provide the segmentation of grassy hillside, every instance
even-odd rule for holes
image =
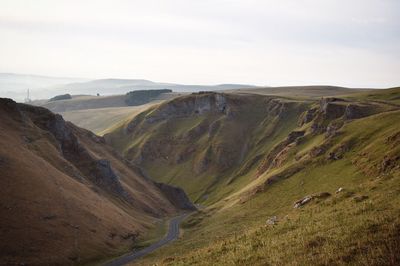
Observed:
[[[97,134],[102,135],[128,119],[132,119],[135,114],[143,111],[153,105],[161,103],[163,101],[177,97],[182,94],[172,93],[165,93],[167,90],[160,90],[158,91],[140,91],[137,93],[132,93],[125,95],[101,96],[79,95],[72,96],[72,99],[52,101],[34,101],[33,104],[47,108],[52,111],[60,114],[68,121],[70,121],[79,126],[92,131]]]
[[[204,209],[193,215],[185,222],[184,238],[146,258],[138,264],[148,265],[152,263],[163,265],[231,265],[244,264],[311,265],[316,264],[395,265],[399,263],[400,235],[399,205],[400,157],[400,129],[398,125],[400,114],[396,96],[400,93],[398,88],[337,98],[290,100],[281,98],[225,94],[227,110],[239,110],[231,115],[219,111],[216,96],[200,94],[178,99],[138,115],[134,120],[105,137],[128,157],[143,165],[151,177],[183,186],[192,198],[205,205]],[[186,147],[190,147],[192,151],[185,157],[187,161],[176,160],[176,155]],[[203,158],[209,158],[203,172],[195,172],[197,164]],[[309,201],[303,206],[294,209],[294,203],[302,199]],[[210,99],[211,107],[204,112],[204,97]],[[220,123],[216,131],[212,131],[214,123]],[[221,153],[221,146],[230,149],[225,153]],[[227,169],[223,167],[227,162],[234,162]],[[207,131],[200,130],[205,123]],[[221,162],[220,154],[226,159]],[[246,149],[236,148],[245,145]],[[162,154],[161,158],[153,154]]]
[[[309,106],[307,102],[282,99],[276,99],[251,95],[242,96],[227,94],[204,93],[181,97],[147,110],[109,134],[105,135],[108,141],[128,158],[137,162],[146,170],[148,175],[156,180],[177,185],[185,189],[191,198],[199,202],[211,202],[216,200],[240,187],[241,176],[251,169],[251,165],[257,162],[263,152],[286,136],[297,125],[297,117]],[[235,184],[231,186],[225,186],[232,182],[236,180]]]
[[[149,104],[139,106],[125,107],[115,107],[80,110],[63,112],[59,113],[64,117],[65,120],[70,121],[77,125],[81,127],[89,130],[99,135],[102,135],[107,132],[114,127],[124,121],[133,119],[134,116],[155,104],[158,104],[158,102],[154,102]]]
[[[396,88],[391,88],[383,90],[375,90],[367,92],[363,92],[356,94],[351,97],[361,99],[368,101],[382,101],[389,102],[391,103],[400,105],[400,88],[398,87],[394,87]]]
[[[237,93],[246,93],[266,95],[283,96],[287,97],[308,98],[316,98],[334,96],[342,95],[355,94],[362,92],[374,91],[370,89],[357,88],[357,89],[333,86],[315,85],[313,86],[295,86],[273,87],[249,88],[234,90],[229,90],[226,92]]]
[[[132,98],[144,98],[140,95],[136,96],[128,95],[122,94],[124,95],[101,96],[81,95],[76,95],[72,97],[72,99],[65,100],[51,101],[35,101],[31,103],[33,104],[44,107],[54,112],[60,113],[61,112],[66,112],[80,110],[95,109],[99,108],[120,107],[124,107],[131,106],[130,101],[132,101]],[[157,96],[153,97],[147,97],[146,99],[142,99],[141,104],[153,101],[160,101],[174,98],[181,95],[176,93],[162,93]]]
[[[63,120],[61,116],[51,113],[48,109],[15,103],[8,99],[0,99],[0,170],[1,174],[0,219],[0,264],[13,265],[19,264],[42,265],[56,265],[81,264],[118,254],[130,248],[137,242],[137,238],[152,227],[154,222],[166,216],[175,215],[182,207],[169,199],[170,193],[141,175],[140,169],[124,160],[105,144],[104,139]],[[179,200],[188,202],[183,195]]]

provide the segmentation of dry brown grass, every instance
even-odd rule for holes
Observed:
[[[113,256],[124,251],[134,244],[134,234],[146,232],[159,217],[174,213],[175,209],[161,194],[152,183],[137,175],[133,169],[125,163],[105,144],[95,142],[89,133],[82,129],[72,127],[74,132],[79,138],[79,142],[96,158],[108,159],[119,176],[124,187],[134,199],[134,204],[130,204],[108,193],[89,181],[83,174],[82,179],[75,177],[73,173],[78,171],[74,165],[63,157],[58,148],[58,144],[50,133],[38,128],[26,114],[22,114],[16,109],[11,109],[2,103],[0,107],[0,224],[0,264],[11,264],[48,265],[82,263]]]

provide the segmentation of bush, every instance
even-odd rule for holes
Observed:
[[[164,93],[170,93],[173,91],[169,89],[161,89],[159,90],[140,90],[128,92],[126,95],[125,101],[128,106],[134,106],[144,104],[149,102],[160,95]]]
[[[72,99],[71,95],[69,94],[64,94],[62,95],[58,95],[54,97],[50,98],[49,102],[50,101],[54,101],[63,100],[67,100]]]

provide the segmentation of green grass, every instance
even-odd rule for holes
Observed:
[[[324,156],[313,159],[303,171],[267,187],[266,191],[256,194],[243,204],[233,204],[242,194],[233,194],[193,216],[185,224],[185,237],[178,242],[155,253],[142,261],[143,265],[155,262],[168,265],[224,265],[247,264],[263,265],[267,264],[288,265],[341,264],[348,263],[358,265],[389,265],[399,261],[398,253],[400,241],[398,233],[400,229],[400,196],[400,182],[399,168],[391,173],[382,174],[378,169],[384,155],[400,154],[399,148],[387,142],[387,138],[399,132],[398,126],[393,122],[400,117],[400,111],[380,114],[351,122],[345,125],[341,133],[334,139],[332,149],[350,139],[357,140],[351,151],[345,153],[344,158],[334,161],[326,160]],[[333,195],[325,200],[317,200],[300,209],[293,209],[293,202],[305,196],[321,192],[328,192]],[[302,152],[314,143],[321,143],[320,135],[316,141],[312,138],[297,147],[295,152]],[[266,226],[265,221],[275,214],[280,220],[277,226]],[[354,197],[363,195],[368,196],[363,202],[356,202]],[[344,193],[334,194],[339,187],[345,187]],[[264,180],[272,173],[268,173],[260,178]],[[368,161],[358,161],[367,156]]]
[[[371,107],[371,115],[360,119],[350,120],[339,118],[334,121],[326,120],[321,114],[317,119],[326,126],[333,122],[343,125],[332,138],[323,133],[312,133],[311,123],[298,127],[299,116],[308,108],[318,106],[318,101],[278,99],[284,112],[280,114],[273,109],[274,104],[269,97],[232,96],[234,101],[239,101],[238,97],[250,97],[240,104],[232,106],[237,112],[232,118],[217,114],[171,119],[145,126],[143,122],[132,135],[124,135],[122,127],[112,135],[129,158],[146,148],[155,148],[154,157],[141,163],[151,177],[160,181],[180,186],[187,192],[191,199],[207,207],[194,214],[183,223],[184,237],[146,257],[138,264],[149,265],[156,263],[160,265],[333,265],[341,264],[364,265],[389,265],[399,261],[400,201],[399,137],[400,131],[398,124],[400,113],[395,99],[398,88],[379,92],[364,92],[345,98],[354,104]],[[287,138],[292,130],[304,130],[305,134],[300,143],[284,147],[286,151],[277,153],[280,164],[272,166],[258,177],[257,169],[271,151]],[[293,209],[293,203],[303,197],[326,191],[332,195],[325,200],[317,199],[300,209]],[[220,125],[214,136],[207,131],[198,133],[194,138],[187,138],[188,133],[217,121]],[[195,149],[181,162],[176,162],[174,158],[189,147]],[[196,172],[196,167],[205,158],[209,158],[210,162],[203,172]],[[272,216],[277,216],[279,221],[276,226],[266,226],[266,220]],[[226,169],[216,162],[223,160],[238,160]],[[310,152],[317,147],[324,147],[322,154],[317,156]],[[339,153],[341,158],[334,160],[329,158],[329,153]],[[234,156],[241,153],[245,143],[246,151],[240,160]],[[141,115],[154,115],[159,110],[153,109]],[[341,186],[346,190],[338,195],[334,192]],[[360,196],[368,196],[363,201],[356,201]],[[270,185],[267,180],[280,178]],[[390,165],[386,170],[382,165]]]
[[[364,92],[352,95],[349,95],[348,98],[353,99],[360,99],[366,101],[381,101],[388,102],[396,104],[400,104],[400,87],[396,87],[394,88],[385,89],[377,90],[373,90],[368,92]]]
[[[130,120],[137,114],[141,112],[151,105],[143,105],[145,106],[125,107],[114,107],[106,108],[90,109],[70,111],[60,113],[66,121],[70,121],[79,126],[89,130],[99,135],[104,135],[104,134],[113,130],[119,125],[120,125],[126,121]]]
[[[149,230],[148,231],[145,235],[141,235],[137,241],[134,246],[135,249],[140,249],[149,246],[163,238],[166,234],[168,230],[168,223],[166,220],[162,220],[155,224],[153,228]]]
[[[272,101],[267,97],[261,97],[247,96],[243,98],[236,96],[230,96],[232,102],[230,106],[234,115],[230,117],[219,113],[211,113],[166,119],[156,123],[147,124],[142,120],[157,115],[162,107],[169,103],[164,103],[160,107],[149,110],[137,118],[139,131],[127,135],[123,125],[107,137],[111,140],[112,145],[125,154],[128,159],[135,159],[144,151],[148,153],[140,164],[153,179],[182,187],[193,201],[209,205],[238,190],[251,181],[250,173],[241,167],[260,154],[268,152],[274,144],[284,139],[297,125],[298,116],[306,109],[309,103],[284,99],[276,99]],[[286,111],[285,115],[281,118],[274,114],[267,114],[266,107],[277,105],[278,101]],[[213,135],[209,135],[211,124],[218,125]],[[209,160],[209,164],[202,169],[202,162]],[[177,99],[175,105],[180,104],[181,99]],[[178,157],[182,158],[182,162],[176,162]],[[242,158],[238,158],[237,154],[243,154]],[[240,98],[241,104],[235,104]]]
[[[228,237],[220,237],[212,240],[202,248],[184,247],[187,252],[183,257],[180,246],[184,243],[176,243],[175,248],[171,246],[160,253],[165,254],[165,258],[158,261],[163,265],[338,265],[342,264],[361,265],[395,265],[399,260],[400,239],[397,232],[400,228],[399,213],[399,197],[392,194],[395,198],[386,199],[379,194],[388,191],[393,191],[393,185],[398,191],[399,177],[383,182],[376,181],[361,189],[355,189],[354,193],[366,194],[370,197],[362,202],[356,202],[352,197],[348,197],[344,194],[337,194],[326,200],[312,203],[300,210],[289,210],[287,216],[279,216],[279,223],[273,226],[267,225],[252,226],[242,231],[235,231]],[[150,257],[143,261],[143,265],[154,261]]]

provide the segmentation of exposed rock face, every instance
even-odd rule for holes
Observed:
[[[186,210],[196,210],[196,208],[189,199],[183,190],[180,188],[165,184],[161,183],[155,183],[166,197],[173,205],[177,206],[181,209]]]
[[[56,140],[55,144],[66,159],[72,162],[82,173],[80,176],[85,175],[90,177],[91,181],[105,190],[118,196],[130,201],[131,199],[128,194],[123,188],[109,161],[104,159],[99,160],[93,157],[87,149],[82,145],[77,137],[73,132],[73,125],[64,121],[64,119],[60,115],[52,113],[45,108],[23,105],[20,109],[28,111],[34,123],[41,128],[50,132],[51,132]],[[102,137],[89,136],[97,142],[103,142]]]
[[[313,158],[321,155],[325,153],[328,147],[326,146],[328,145],[319,145],[314,147],[310,150],[309,155]]]
[[[36,107],[28,105],[21,105],[20,109],[28,114],[36,125],[44,130],[48,131],[53,134],[54,137],[59,145],[59,150],[66,155],[69,151],[74,152],[82,152],[82,149],[80,149],[79,142],[75,135],[73,135],[71,129],[64,120],[61,115],[52,113],[46,109],[41,107]]]
[[[51,133],[55,139],[54,144],[60,152],[65,158],[76,166],[78,170],[72,169],[75,173],[76,178],[80,180],[83,175],[87,177],[97,186],[103,189],[103,190],[131,203],[133,203],[133,199],[127,191],[123,187],[117,174],[113,168],[111,162],[106,159],[99,159],[94,157],[80,142],[76,134],[76,130],[74,125],[68,122],[65,122],[62,116],[53,113],[44,108],[27,105],[22,105],[17,108],[25,112],[37,126]],[[104,138],[97,136],[91,132],[86,131],[84,132],[93,142],[104,144],[105,142]],[[177,189],[178,197],[181,197],[184,192]],[[175,191],[170,191],[171,195]]]
[[[185,117],[193,115],[202,115],[206,113],[212,112],[225,114],[229,114],[229,104],[225,95],[218,93],[200,93],[198,94],[193,94],[193,97],[186,98],[185,100],[180,99],[176,99],[171,101],[167,104],[161,106],[153,113],[145,118],[145,122],[151,124],[156,122],[167,118],[178,117]]]
[[[289,103],[282,101],[279,99],[271,98],[266,101],[267,105],[267,113],[272,116],[276,116],[279,118],[283,118],[287,115],[287,111],[289,108]]]
[[[118,177],[115,173],[111,166],[110,161],[103,159],[95,161],[95,171],[94,169],[95,177],[95,182],[102,187],[106,188],[110,191],[118,195],[122,195],[126,197],[126,198],[130,200],[129,194],[124,191],[123,187],[122,187]]]
[[[293,207],[295,208],[299,208],[311,202],[312,200],[317,199],[324,199],[329,197],[332,195],[328,192],[323,192],[319,193],[307,196],[295,202]]]
[[[337,160],[342,159],[345,153],[351,150],[351,149],[353,145],[352,141],[348,141],[341,144],[341,145],[328,154],[328,160]]]
[[[373,110],[371,110],[373,106],[365,105],[348,104],[345,111],[345,118],[348,119],[357,119],[371,115]]]
[[[328,119],[335,119],[343,116],[345,112],[346,108],[346,105],[339,103],[328,102],[324,107],[323,112],[324,110],[325,118]]]
[[[291,143],[294,142],[301,137],[304,136],[305,132],[306,131],[294,131],[290,132],[286,140],[287,143]]]
[[[257,170],[257,176],[259,176],[271,168],[276,167],[282,164],[286,158],[285,157],[285,156],[289,150],[305,133],[304,131],[292,131],[284,141],[275,146],[263,160],[259,166]]]
[[[311,119],[313,123],[311,127],[313,134],[318,134],[326,132],[328,137],[333,136],[346,120],[358,119],[372,115],[383,111],[384,110],[391,110],[396,109],[396,106],[386,105],[381,103],[369,102],[351,102],[348,100],[337,98],[324,98],[320,100],[319,109],[315,112],[311,109],[305,113],[299,123],[301,126]],[[337,122],[341,119],[341,123]],[[335,123],[328,123],[334,121]]]
[[[180,184],[189,184],[191,178],[205,178],[206,182],[210,182],[210,186],[218,186],[224,182],[212,182],[213,179],[221,178],[233,180],[238,176],[246,174],[264,155],[259,152],[255,154],[249,154],[258,146],[267,145],[279,132],[275,131],[282,125],[290,130],[296,126],[286,122],[286,117],[292,120],[303,112],[308,107],[309,103],[284,99],[273,97],[248,94],[230,94],[210,92],[201,92],[176,98],[146,111],[138,115],[126,126],[112,133],[105,137],[107,141],[125,155],[127,159],[140,165],[151,174],[155,180],[161,180],[164,174],[154,169],[159,165],[166,171],[164,177],[174,175],[173,171],[181,173],[173,181]],[[288,138],[287,143],[297,141],[304,132],[293,132]],[[285,161],[288,153],[282,152],[275,161],[273,165],[279,165]],[[191,191],[194,187],[184,187],[193,197],[201,197],[198,192]],[[258,159],[249,164],[249,156],[255,157]],[[121,143],[128,143],[122,147]],[[202,187],[201,192],[206,188]]]
[[[277,116],[284,116],[285,111],[291,106],[281,100],[265,97],[261,98],[251,95],[238,97],[237,95],[209,92],[202,92],[174,99],[155,108],[138,115],[124,128],[125,134],[132,138],[140,138],[146,136],[141,143],[123,151],[128,159],[139,164],[146,162],[154,162],[161,161],[170,164],[178,164],[190,162],[193,171],[196,175],[200,175],[212,168],[220,172],[228,170],[240,164],[246,156],[249,147],[247,142],[250,137],[248,128],[266,119],[271,120],[278,120]],[[207,140],[202,143],[198,144],[199,139]],[[253,118],[255,112],[257,120]],[[255,101],[257,108],[253,106]],[[176,135],[176,131],[181,132]]]
[[[341,121],[334,121],[330,123],[329,124],[326,128],[326,136],[329,137],[333,137],[338,134],[339,129],[343,126],[343,122]]]
[[[192,208],[183,190],[157,184],[141,175],[137,167],[123,159],[109,146],[105,144],[103,138],[63,120],[61,116],[54,114],[43,108],[16,103],[12,100],[0,98],[0,186],[2,190],[0,194],[0,235],[0,261],[6,265],[20,265],[22,261],[28,265],[68,265],[95,260],[102,256],[110,256],[125,247],[131,246],[137,235],[145,232],[151,222],[165,216],[174,216],[181,206],[185,209]]]
[[[385,156],[385,157],[382,161],[381,166],[380,168],[381,172],[389,172],[394,169],[399,169],[400,167],[400,155],[396,155],[392,156]]]
[[[380,112],[385,108],[389,110],[393,108],[389,106],[383,106],[377,103],[351,102],[350,101],[338,98],[324,98],[320,100],[319,109],[315,112],[311,109],[305,113],[299,123],[301,126],[311,119],[313,123],[311,127],[313,134],[318,134],[326,132],[328,137],[334,136],[346,120],[357,119],[372,115]]]
[[[316,108],[312,108],[308,110],[307,110],[301,118],[299,122],[299,126],[301,126],[312,121],[316,116],[318,109]]]
[[[329,106],[329,104],[334,103],[347,102],[344,99],[332,97],[327,97],[329,98],[322,98],[320,101],[320,108],[325,114],[328,110]]]

